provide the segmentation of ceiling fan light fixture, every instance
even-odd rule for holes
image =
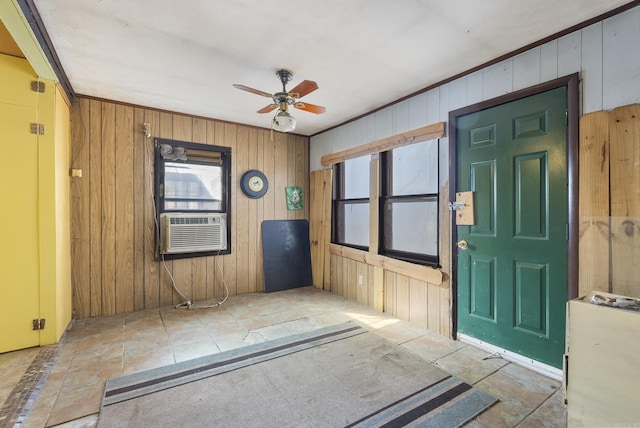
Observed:
[[[272,123],[272,129],[281,132],[285,132],[294,131],[296,124],[296,119],[287,112],[283,110],[279,110],[273,118]]]
[[[272,94],[239,84],[234,84],[234,88],[269,98],[271,98],[273,102],[256,111],[261,114],[269,113],[277,109],[279,109],[272,119],[271,129],[284,133],[289,132],[294,130],[296,126],[296,119],[288,113],[288,106],[292,106],[297,109],[316,114],[321,114],[326,111],[325,107],[299,101],[300,98],[318,89],[318,85],[315,81],[305,80],[296,85],[291,91],[287,91],[286,85],[292,78],[293,73],[290,70],[282,69],[276,71],[276,76],[282,81],[282,91]]]

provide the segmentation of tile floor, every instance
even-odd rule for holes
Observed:
[[[562,404],[561,383],[462,343],[451,340],[330,293],[308,287],[268,294],[260,293],[230,297],[222,306],[206,309],[176,309],[172,307],[123,315],[75,321],[53,353],[49,348],[46,352],[54,366],[35,387],[36,392],[28,398],[23,390],[25,381],[33,380],[33,370],[45,348],[36,348],[0,354],[0,404],[0,426],[86,428],[95,426],[106,379],[177,362],[343,322],[353,320],[454,375],[500,398],[498,402],[466,425],[471,428],[518,427],[566,427],[566,412]],[[15,409],[16,400],[21,397],[25,410]]]

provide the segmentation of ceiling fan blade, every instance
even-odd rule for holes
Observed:
[[[320,114],[325,113],[326,109],[325,107],[307,103],[301,102],[297,102],[292,105],[296,108],[316,114]]]
[[[277,103],[273,103],[264,107],[257,111],[257,113],[267,113],[272,111],[278,107],[278,105]]]
[[[307,80],[304,80],[291,90],[289,91],[289,95],[294,98],[300,98],[318,89],[318,86],[316,82]]]
[[[238,84],[233,84],[234,88],[249,92],[255,94],[270,98],[273,98],[272,94],[270,94],[266,92],[242,85]]]

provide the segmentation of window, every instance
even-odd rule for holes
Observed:
[[[334,165],[334,177],[332,227],[332,243],[349,246],[409,262],[439,267],[439,139],[445,136],[445,122],[438,122],[321,157],[321,165]],[[371,173],[375,175],[375,188],[370,188],[372,180]]]
[[[392,149],[381,154],[380,240],[379,253],[408,261],[426,264],[438,265],[438,193],[439,189],[438,176],[438,140],[430,140]]]
[[[231,156],[230,148],[163,139],[155,139],[155,183],[156,209],[158,225],[159,251],[164,257],[171,258],[190,257],[197,255],[226,254],[230,252],[230,233],[229,224]]]
[[[369,160],[370,156],[363,156],[358,158],[348,160],[335,166],[333,217],[337,220],[333,222],[334,228],[333,234],[335,243],[366,250],[369,246]]]
[[[437,266],[439,262],[438,222],[439,204],[439,175],[438,166],[439,158],[438,139],[400,146],[380,153],[380,199],[373,203],[379,203],[378,236],[378,254],[415,263]],[[370,196],[369,174],[370,168],[370,156],[362,156],[354,159],[349,159],[334,165],[333,242],[339,244],[365,250],[369,250]]]
[[[164,211],[174,210],[183,211],[214,211],[219,212],[223,211],[222,190],[221,184],[223,173],[222,165],[205,165],[171,162],[165,162],[164,193],[163,192]]]

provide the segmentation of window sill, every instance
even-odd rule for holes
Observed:
[[[386,270],[408,276],[421,281],[425,281],[431,284],[440,285],[443,283],[443,275],[441,270],[427,266],[408,262],[356,249],[335,244],[329,244],[330,254],[336,255],[372,266],[380,267]]]

